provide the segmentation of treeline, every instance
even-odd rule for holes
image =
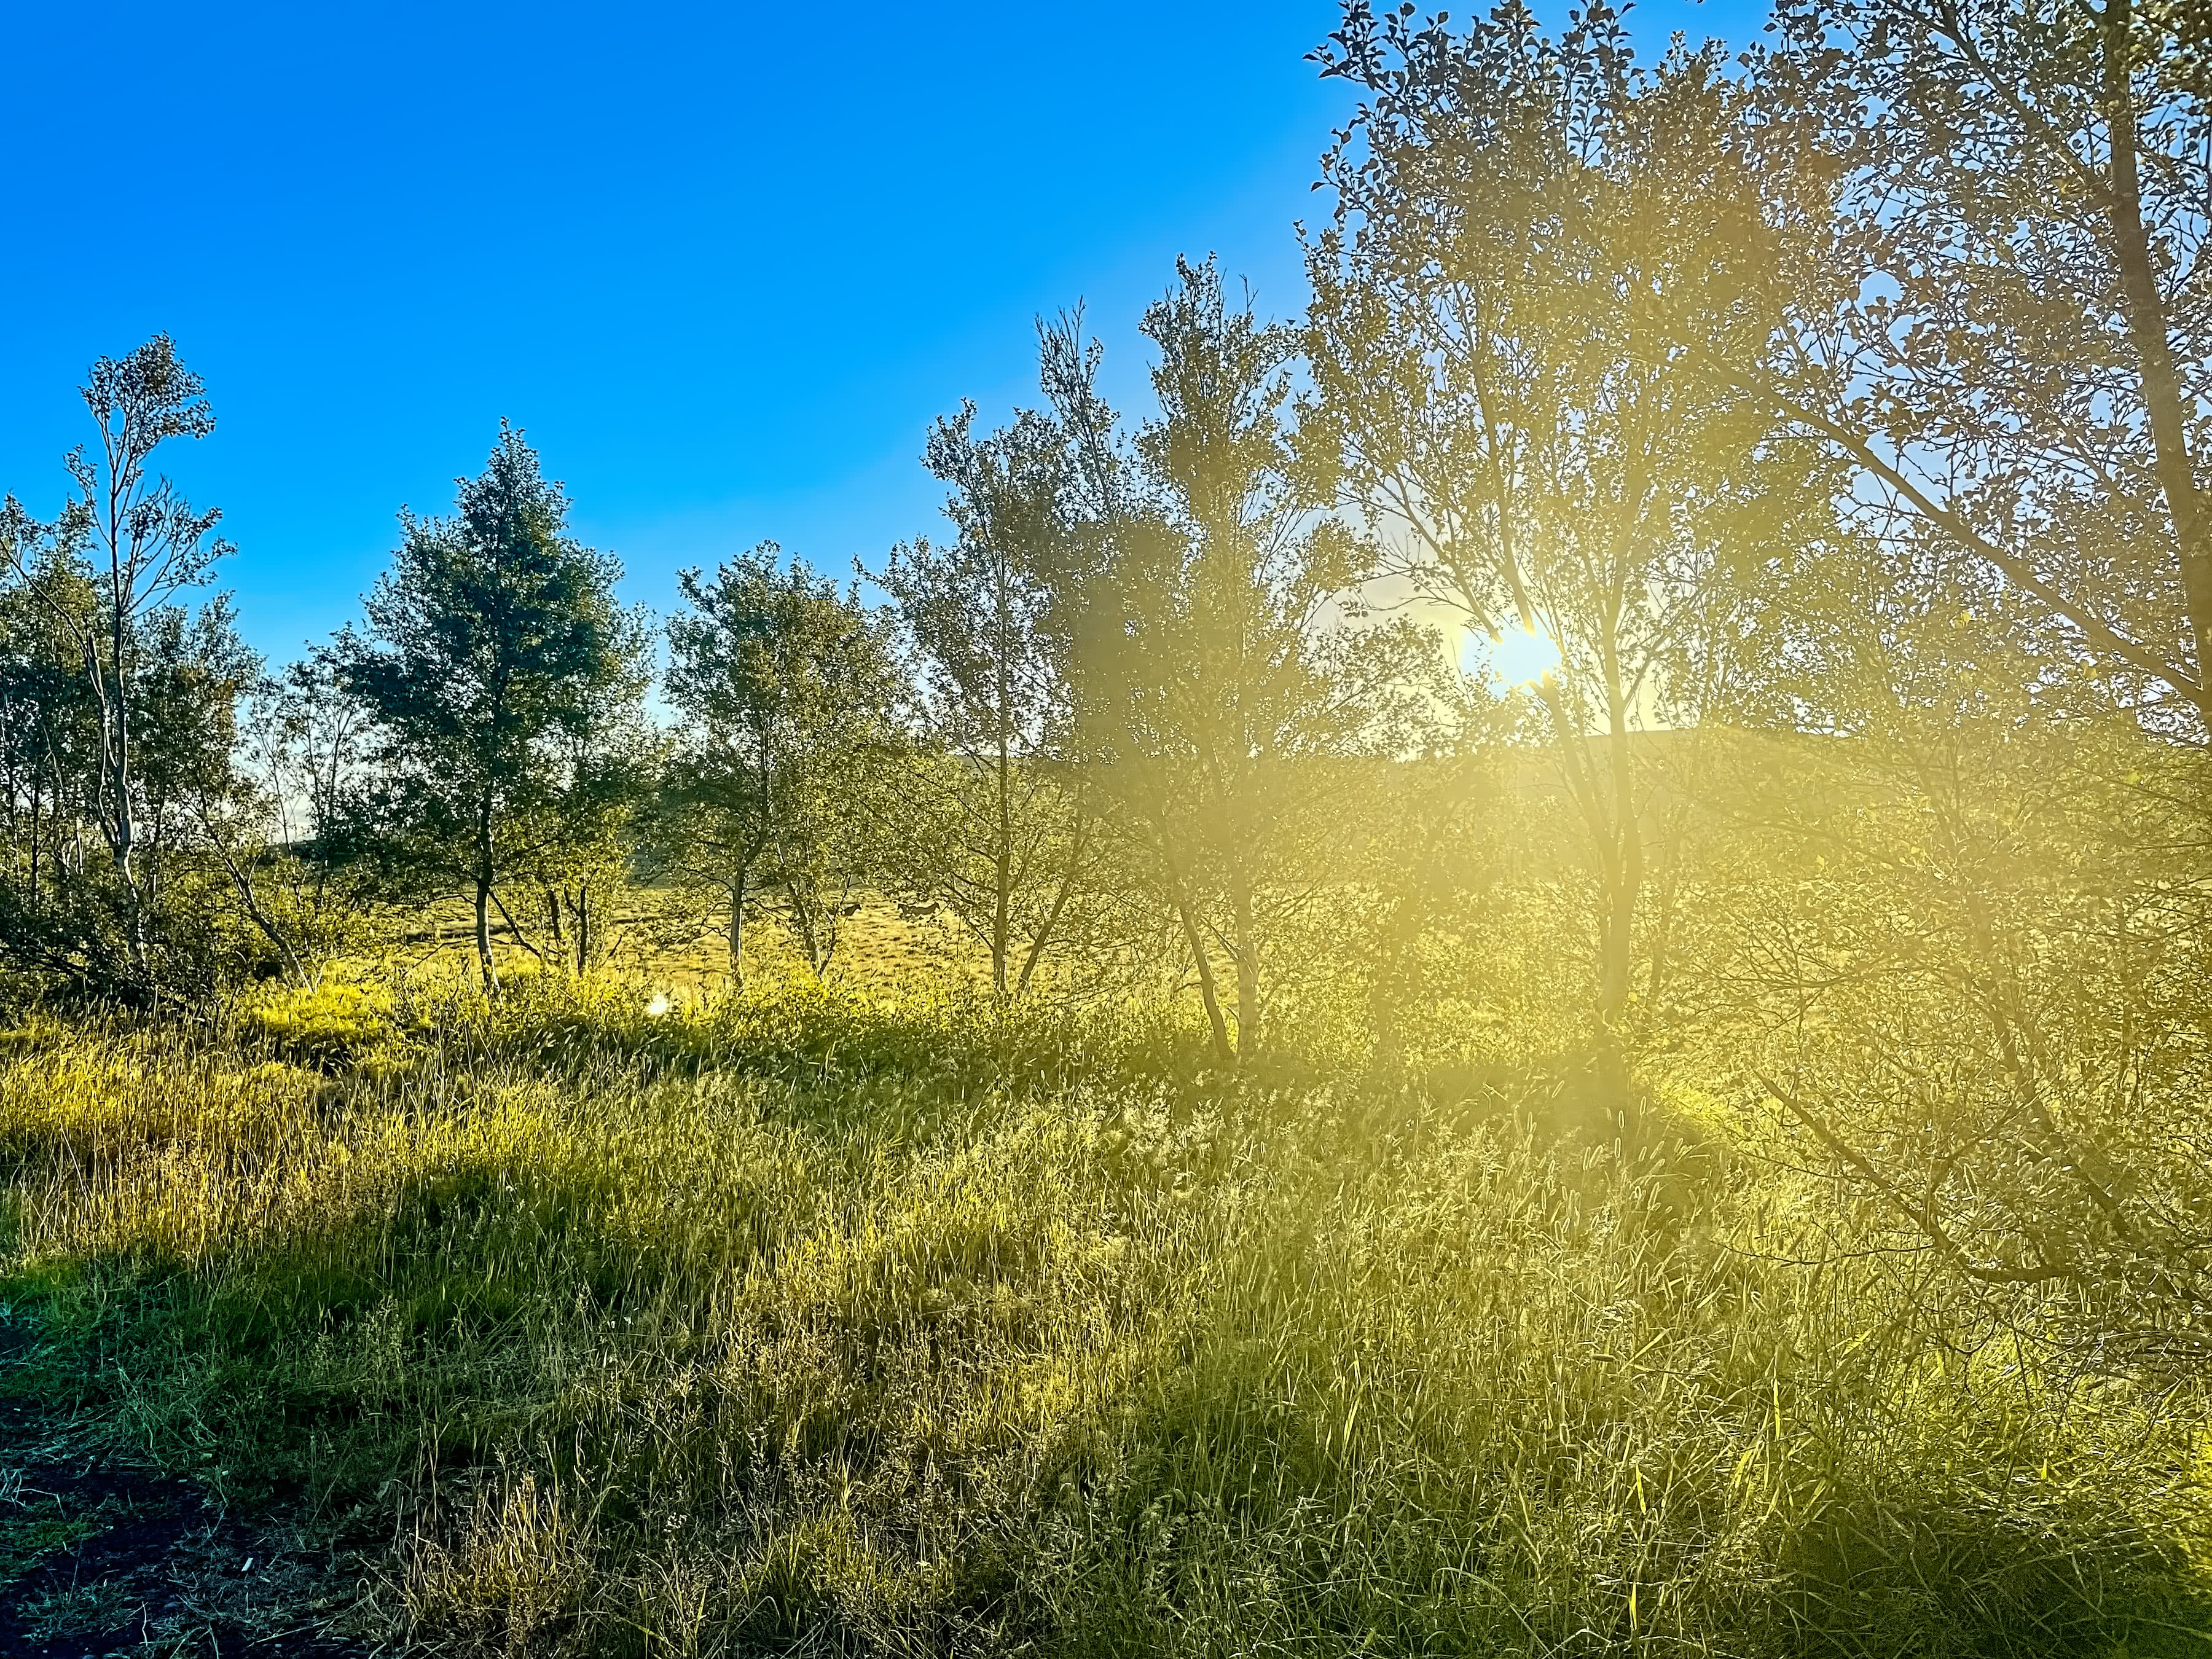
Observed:
[[[355,625],[274,677],[240,644],[228,605],[185,602],[225,548],[150,466],[160,443],[212,428],[204,390],[163,337],[94,370],[84,394],[105,443],[76,469],[83,495],[52,525],[9,507],[13,667],[6,694],[12,859],[4,944],[15,962],[127,998],[204,990],[223,975],[312,974],[396,909],[468,896],[483,987],[498,992],[497,935],[573,971],[600,960],[637,886],[677,897],[667,926],[723,925],[735,978],[750,919],[773,917],[817,973],[832,963],[845,917],[878,895],[972,935],[1000,996],[1023,995],[1046,965],[1171,954],[1195,981],[1222,1055],[1249,1051],[1263,1030],[1264,944],[1277,909],[1353,872],[1341,842],[1316,839],[1329,809],[1381,766],[1449,742],[1455,689],[1434,633],[1361,612],[1352,596],[1379,568],[1376,546],[1327,513],[1297,464],[1289,411],[1296,334],[1230,302],[1212,265],[1187,266],[1143,325],[1158,356],[1156,411],[1131,428],[1097,395],[1098,350],[1069,319],[1041,332],[1044,406],[988,432],[969,405],[929,434],[927,463],[946,484],[952,537],[893,549],[879,578],[886,606],[764,544],[712,570],[685,570],[666,625],[617,602],[618,563],[568,533],[568,501],[512,428],[444,517],[402,516],[402,541]]]

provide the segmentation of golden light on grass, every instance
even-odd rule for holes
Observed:
[[[1383,1634],[1376,1651],[1556,1652],[1558,1634],[1635,1624],[1692,1653],[1791,1654],[1796,1608],[1867,1628],[1925,1553],[1945,1560],[1957,1593],[1911,1605],[1954,1645],[2058,1606],[2075,1564],[2123,1528],[2176,1549],[2202,1525],[2194,1496],[2170,1478],[2194,1454],[2194,1425],[2114,1388],[2089,1416],[2002,1356],[1942,1362],[1978,1386],[1929,1387],[1925,1347],[1867,1343],[1890,1306],[1876,1261],[1814,1279],[1771,1250],[1773,1205],[1817,1203],[1819,1179],[1711,1152],[1574,1158],[1504,1106],[1425,1112],[1419,1135],[1383,1135],[1331,1087],[1289,1091],[1257,1112],[1164,1079],[1203,1035],[1130,1015],[851,994],[795,975],[705,1007],[675,999],[647,1046],[623,986],[522,981],[497,1007],[459,995],[417,1028],[379,1018],[373,1000],[302,993],[234,1034],[54,1032],[0,1057],[0,1139],[15,1156],[15,1291],[71,1341],[141,1267],[203,1345],[199,1364],[177,1364],[167,1322],[127,1334],[114,1383],[133,1443],[214,1451],[324,1492],[407,1494],[405,1531],[372,1615],[475,1654],[626,1652],[637,1628],[684,1632],[693,1652],[750,1652],[761,1629],[829,1629],[858,1651],[915,1651],[906,1633],[970,1620],[1002,1651],[1024,1631],[1057,1628],[1062,1653],[1168,1651],[1205,1583],[1237,1584],[1206,1616],[1286,1650],[1319,1619]],[[328,1030],[318,1070],[270,1060]],[[1009,1052],[1060,1055],[1051,1075],[1004,1069]],[[1431,1565],[1480,1548],[1481,1577]]]

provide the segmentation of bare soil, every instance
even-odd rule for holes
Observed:
[[[99,1445],[78,1414],[45,1396],[53,1376],[33,1330],[15,1319],[0,1325],[0,1655],[59,1659],[179,1659],[261,1654],[301,1659],[350,1659],[368,1650],[338,1631],[358,1588],[333,1550],[312,1545],[281,1501],[250,1516],[230,1510],[204,1486],[134,1464]]]

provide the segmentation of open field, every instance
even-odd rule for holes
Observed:
[[[605,966],[631,985],[692,1001],[730,990],[726,914],[698,917],[694,909],[665,890],[647,886],[625,890],[610,927]],[[834,975],[843,984],[890,993],[918,980],[988,983],[988,957],[972,937],[948,918],[910,917],[889,901],[873,896],[841,921]],[[418,910],[416,924],[388,944],[374,967],[377,975],[443,988],[469,979],[475,973],[473,923],[465,900],[453,899]],[[786,928],[762,917],[746,929],[745,974],[780,979],[805,973],[804,960]],[[544,964],[517,938],[516,930],[502,922],[493,928],[494,957],[502,975],[542,972]]]
[[[1056,8],[605,15],[294,7],[282,29],[125,2],[9,28],[9,143],[28,159],[0,408],[0,1651],[64,1659],[2212,1659],[2212,4],[1777,0],[1731,43],[1639,6]]]
[[[0,1074],[10,1327],[30,1333],[10,1377],[39,1411],[71,1378],[67,1444],[77,1459],[184,1473],[223,1511],[286,1530],[298,1629],[466,1652],[2126,1654],[2201,1651],[2209,1596],[2201,1413],[2189,1399],[2069,1377],[2011,1344],[1971,1350],[1899,1307],[1879,1261],[1797,1265],[1805,1236],[1832,1223],[1820,1190],[1684,1116],[1623,1152],[1583,1128],[1554,1079],[1505,1077],[1454,1096],[1372,1075],[1210,1075],[1181,1015],[1134,1006],[1088,1019],[785,982],[657,1019],[622,985],[525,987],[495,1012],[463,1000],[401,1011],[341,991],[257,1003],[211,1028],[100,1031],[32,1019],[10,1034]],[[86,1652],[140,1650],[128,1586],[76,1615]],[[81,1538],[47,1543],[40,1590]]]

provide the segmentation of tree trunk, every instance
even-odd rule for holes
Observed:
[[[1254,921],[1252,897],[1249,878],[1241,871],[1233,881],[1233,897],[1238,1018],[1237,1044],[1240,1060],[1250,1059],[1259,1052],[1262,1042],[1259,951]]]
[[[481,872],[476,882],[475,917],[475,938],[483,987],[488,998],[496,998],[499,988],[492,957],[489,912],[491,883]]]
[[[483,986],[488,999],[496,998],[500,990],[492,953],[489,915],[495,873],[491,851],[490,830],[491,802],[488,795],[480,803],[477,823],[475,918],[477,946]]]
[[[108,666],[108,707],[105,711],[103,744],[111,757],[110,781],[112,790],[112,853],[125,893],[127,910],[128,950],[133,971],[143,982],[149,971],[144,902],[136,873],[137,828],[132,786],[132,762],[125,636],[128,614],[120,577],[118,512],[111,499],[109,536],[111,594],[111,659]]]
[[[2172,358],[2166,307],[2160,290],[2155,251],[2142,217],[2136,115],[2131,78],[2132,27],[2130,0],[2112,0],[2104,9],[2104,100],[2111,140],[2111,217],[2130,334],[2140,363],[2156,473],[2173,522],[2183,591],[2195,658],[2196,699],[2200,713],[2212,722],[2212,530],[2197,487],[2195,461],[2188,445],[2189,404]]]
[[[30,787],[30,819],[31,824],[27,896],[28,908],[35,913],[40,901],[40,866],[41,847],[40,822],[41,779],[34,769]]]
[[[1087,846],[1090,820],[1079,787],[1075,823],[1072,834],[1068,860],[1062,871],[1052,904],[1031,939],[1016,986],[1017,995],[1025,993],[1036,970],[1055,932],[1079,876]]]
[[[21,846],[19,799],[19,781],[16,760],[20,745],[11,706],[6,726],[5,744],[8,758],[6,780],[10,857],[9,879],[12,884],[17,874],[13,855]]]
[[[1178,885],[1175,903],[1177,916],[1193,955],[1216,1058],[1224,1066],[1233,1065],[1237,1059],[1220,1001],[1218,984],[1202,935]]]
[[[743,955],[745,903],[747,894],[746,872],[742,868],[738,871],[730,884],[730,908],[727,937],[729,971],[732,989],[743,988]]]
[[[1003,708],[1000,716],[996,766],[998,822],[995,851],[994,893],[992,939],[994,985],[996,999],[1002,1004],[1008,999],[1012,862],[1010,758],[1008,738]]]
[[[994,562],[996,776],[998,819],[995,853],[995,884],[992,947],[994,993],[1001,1005],[1007,1000],[1008,992],[1013,851],[1012,825],[1011,708],[1012,692],[1008,660],[1011,646],[1010,588],[1012,577],[1004,548],[999,548]]]
[[[212,817],[203,806],[202,819],[218,856],[230,877],[249,920],[283,953],[295,984],[301,989],[312,988],[312,981],[305,963],[295,948],[260,904],[249,868],[239,860],[215,832]]]
[[[1609,791],[1601,782],[1590,753],[1595,743],[1573,722],[1571,711],[1548,677],[1539,688],[1550,715],[1560,763],[1571,797],[1584,822],[1600,887],[1593,1031],[1595,1066],[1608,1109],[1625,1113],[1627,1106],[1626,1066],[1620,1028],[1628,1005],[1632,962],[1632,927],[1641,866],[1641,847],[1634,825],[1625,706],[1617,689],[1617,676],[1607,674],[1608,727],[1606,741],[1613,779]]]
[[[1608,690],[1607,752],[1610,769],[1613,817],[1607,855],[1601,860],[1604,884],[1597,1016],[1597,1070],[1606,1103],[1626,1129],[1632,1109],[1626,1057],[1626,1040],[1632,989],[1634,927],[1644,877],[1643,842],[1635,793],[1627,713],[1615,673]]]
[[[811,898],[795,880],[786,883],[786,891],[791,903],[793,918],[799,934],[803,950],[810,967],[819,980],[827,966],[827,957],[821,946],[820,915]]]

